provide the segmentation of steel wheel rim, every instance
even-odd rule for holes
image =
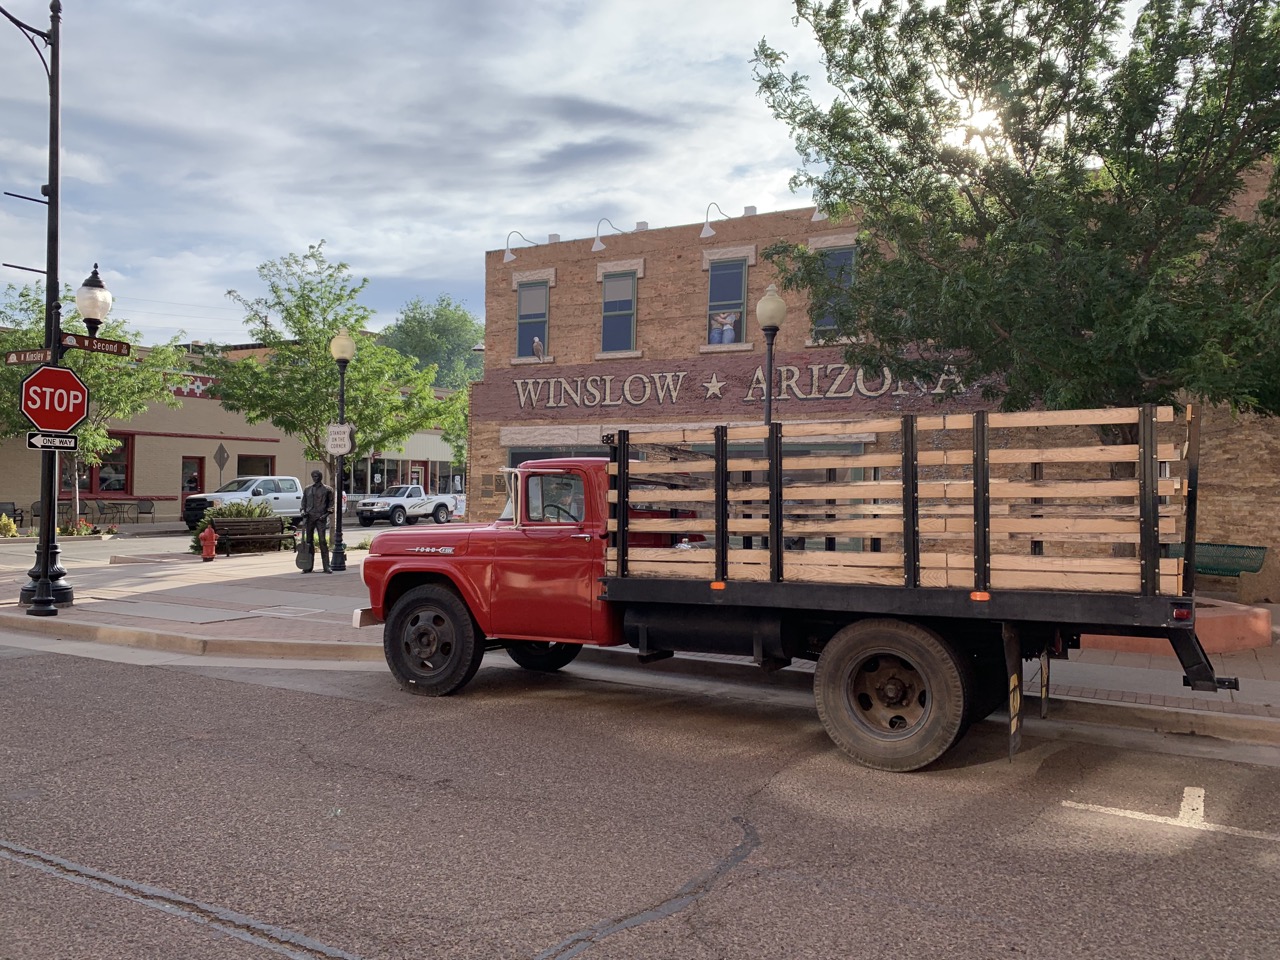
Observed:
[[[845,684],[846,707],[850,716],[869,735],[884,741],[896,741],[910,738],[928,720],[931,713],[932,699],[927,681],[914,664],[899,653],[887,651],[876,651],[863,654],[849,667]]]
[[[451,620],[444,611],[437,607],[432,606],[418,609],[408,619],[400,637],[400,647],[408,671],[421,679],[433,679],[446,670],[455,657],[458,647],[458,639]]]

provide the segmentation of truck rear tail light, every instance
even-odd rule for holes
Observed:
[[[1188,621],[1192,619],[1193,610],[1189,607],[1178,606],[1173,609],[1173,619],[1177,621]]]

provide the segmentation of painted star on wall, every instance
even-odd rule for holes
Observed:
[[[705,399],[709,399],[713,396],[718,398],[722,398],[722,389],[728,382],[720,380],[714,372],[710,380],[701,384],[706,391],[706,395]]]

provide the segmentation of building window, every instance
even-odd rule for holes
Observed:
[[[103,455],[98,466],[92,467],[78,463],[75,482],[82,494],[130,494],[132,490],[131,473],[130,469],[132,436],[110,436],[121,443],[115,450]],[[61,466],[61,491],[68,494],[72,491],[71,459],[63,456],[60,460]]]
[[[549,287],[547,282],[519,283],[518,292],[517,357],[539,357],[549,351],[547,332]],[[535,350],[535,338],[539,342]]]
[[[834,287],[847,288],[851,285],[855,261],[855,247],[841,247],[823,250],[821,255],[825,265],[827,277]],[[815,334],[835,332],[837,328],[836,318],[833,311],[829,308],[813,322],[813,329]]]
[[[747,260],[743,259],[711,261],[709,269],[708,344],[728,344],[743,341],[743,321],[746,293]]]
[[[635,350],[635,324],[636,274],[632,272],[605,275],[602,282],[603,294],[601,352]]]

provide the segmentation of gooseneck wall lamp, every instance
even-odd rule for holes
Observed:
[[[599,252],[607,248],[600,237],[601,229],[602,225],[607,223],[614,231],[621,234],[626,232],[616,227],[608,218],[601,218],[598,222],[594,243],[591,248],[591,252]]]
[[[42,271],[27,267],[16,268],[44,274],[45,306],[44,348],[50,352],[52,366],[58,365],[60,348],[60,285],[58,269],[60,194],[60,58],[61,54],[60,27],[62,7],[60,0],[50,2],[50,25],[48,31],[42,31],[21,21],[0,6],[0,15],[16,26],[37,53],[49,81],[48,179],[42,190],[45,200],[14,194],[8,195],[47,204],[46,268]],[[74,599],[74,591],[58,561],[59,549],[56,542],[58,461],[56,450],[46,449],[41,452],[41,520],[35,564],[29,572],[30,581],[20,589],[20,603],[27,606],[27,614],[37,616],[55,616],[58,606],[70,605]],[[48,54],[47,58],[37,39],[41,41]]]
[[[356,343],[344,327],[330,340],[329,351],[339,370],[338,409],[338,421],[340,425],[346,426],[345,401],[345,379],[347,367],[356,354]],[[335,573],[345,571],[346,567],[346,551],[343,536],[344,493],[346,484],[345,473],[345,454],[339,454],[337,460],[336,520],[335,524],[334,543],[330,567]]]
[[[779,296],[775,283],[770,283],[765,294],[756,304],[756,319],[766,339],[766,358],[764,404],[764,423],[768,426],[772,421],[774,341],[778,332],[785,320],[787,312],[787,303]]]
[[[710,226],[710,214],[713,207],[719,212],[720,216],[727,219],[728,215],[719,207],[717,203],[712,202],[708,205],[704,221],[704,225],[700,234],[700,239],[705,239],[716,235],[716,231]]]
[[[504,264],[515,260],[516,256],[511,250],[511,240],[512,236],[516,236],[533,246],[540,245],[535,242],[530,240],[517,230],[511,230],[507,236],[506,245],[503,260]]]

